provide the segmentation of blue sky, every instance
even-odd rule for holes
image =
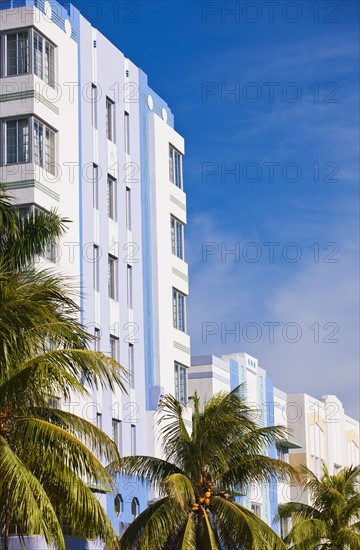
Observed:
[[[148,74],[150,86],[169,103],[175,117],[176,128],[186,139],[184,171],[188,205],[186,249],[190,270],[190,297],[188,301],[188,329],[192,337],[192,354],[216,354],[245,351],[257,357],[279,387],[289,392],[305,392],[318,397],[324,394],[336,394],[342,399],[349,414],[358,415],[359,352],[358,341],[358,247],[359,45],[359,2],[344,0],[340,2],[249,2],[138,1],[134,2],[73,2],[92,23]],[[227,329],[237,329],[235,334],[226,333]],[[236,168],[236,174],[225,173]],[[225,254],[235,248],[236,254]]]

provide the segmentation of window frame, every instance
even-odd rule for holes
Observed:
[[[129,378],[129,383],[131,388],[135,388],[135,378],[134,349],[134,344],[130,343],[128,345],[128,369],[130,377]]]
[[[12,77],[19,76],[27,74],[31,74],[32,70],[31,63],[32,59],[31,32],[31,28],[27,28],[23,29],[10,29],[1,33],[3,48],[0,48],[5,52],[2,59],[4,63],[1,72],[1,77]],[[26,59],[25,63],[26,69],[25,71],[19,72],[19,67],[18,36],[27,34],[26,45]],[[8,41],[8,37],[15,34],[16,38],[16,48],[15,52],[16,72],[9,73]]]
[[[124,149],[126,154],[130,156],[130,116],[129,112],[125,111],[124,112]]]
[[[106,131],[107,139],[113,143],[115,144],[116,143],[115,128],[115,102],[113,101],[108,97],[106,97]]]
[[[117,220],[117,180],[109,174],[107,176],[107,189],[108,211],[108,218],[116,222]]]
[[[186,333],[186,295],[184,294],[174,287],[172,289],[172,297],[173,319],[173,324],[174,328],[183,332]]]
[[[184,226],[186,225],[177,218],[171,214],[170,218],[171,240],[171,246],[172,254],[179,258],[179,259],[184,260]],[[178,230],[180,227],[180,241],[179,236]]]
[[[170,143],[169,144],[169,178],[170,182],[174,184],[177,187],[182,190],[183,188],[183,180],[182,159],[183,155],[181,154],[179,150]]]
[[[109,338],[110,344],[110,354],[111,358],[117,361],[119,361],[119,338],[116,336],[112,334],[111,333]]]
[[[176,361],[174,363],[174,375],[175,389],[174,393],[175,397],[180,403],[185,404],[189,401],[188,400],[187,367]],[[184,373],[184,378],[182,381],[182,377],[181,373]]]
[[[118,287],[117,282],[118,276],[117,278],[118,270],[118,258],[108,253],[108,292],[109,298],[115,300],[113,301],[118,301]]]

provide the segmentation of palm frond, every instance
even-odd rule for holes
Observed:
[[[133,456],[121,457],[120,459],[113,462],[108,466],[108,470],[112,475],[119,474],[124,474],[130,476],[135,476],[140,480],[149,482],[157,488],[159,488],[166,478],[174,474],[180,474],[184,473],[181,469],[171,463],[164,460],[148,456],[139,456]]]

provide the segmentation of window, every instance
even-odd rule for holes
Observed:
[[[130,377],[130,386],[134,388],[134,345],[129,343],[128,348],[128,369]]]
[[[132,309],[133,305],[132,300],[132,293],[133,295],[132,289],[133,285],[132,280],[132,266],[128,265],[127,266],[127,302],[128,308]]]
[[[251,503],[251,510],[252,512],[260,517],[261,517],[261,505],[260,505],[256,503]]]
[[[126,188],[126,228],[129,230],[131,230],[131,189],[127,187]]]
[[[109,297],[115,300],[117,300],[117,259],[109,254],[108,259],[108,289]]]
[[[55,71],[54,64],[54,47],[39,34],[34,31],[33,34],[33,52],[34,70],[34,74],[43,80],[49,85],[53,87],[54,85],[54,75]]]
[[[187,376],[186,367],[178,363],[174,363],[175,379],[175,397],[180,403],[187,404]]]
[[[96,426],[100,429],[102,430],[102,413],[98,412],[96,414]]]
[[[184,295],[175,289],[173,289],[173,326],[179,330],[185,332],[185,295]]]
[[[34,58],[34,74],[38,76],[38,77],[42,79],[43,77],[43,39],[38,33],[34,32],[33,50]]]
[[[98,176],[99,178],[98,166],[95,164],[93,164],[92,182],[93,190],[93,207],[97,209],[99,208],[99,202],[98,183]]]
[[[97,129],[97,111],[98,91],[96,84],[92,84],[91,89],[91,97],[92,117],[92,124],[93,128]]]
[[[172,253],[181,259],[184,259],[184,225],[178,220],[171,215],[171,241]]]
[[[178,151],[171,145],[169,145],[169,175],[170,181],[176,185],[177,187],[182,188],[182,156],[179,151]]]
[[[123,514],[124,503],[123,499],[121,495],[122,494],[117,494],[114,500],[114,511],[117,517],[121,516],[122,512]]]
[[[125,112],[124,113],[124,140],[125,152],[130,155],[130,126],[129,113]]]
[[[136,453],[136,425],[131,424],[131,453],[130,453],[133,457]]]
[[[283,461],[288,462],[288,449],[280,446],[278,447],[277,448],[277,457],[278,459]]]
[[[108,217],[113,220],[116,221],[116,181],[112,177],[108,175]]]
[[[40,166],[43,167],[49,172],[54,175],[55,173],[55,133],[36,119],[34,119],[34,129],[33,133],[34,137],[34,162]]]
[[[106,127],[107,137],[110,141],[115,142],[114,129],[115,126],[114,121],[114,115],[115,105],[113,101],[112,101],[108,98],[106,98]]]
[[[119,340],[116,336],[110,335],[110,354],[112,358],[113,359],[117,361],[118,361],[119,357]]]
[[[94,329],[94,338],[95,336],[94,343],[94,351],[100,351],[100,339],[101,335],[100,328],[96,327]]]
[[[27,31],[23,32],[13,33],[7,35],[6,46],[6,74],[9,76],[25,74],[29,72],[29,35]]]
[[[140,508],[139,501],[135,496],[132,500],[131,505],[131,513],[134,520],[139,514]]]
[[[29,146],[29,119],[23,119],[11,120],[6,122],[6,164],[21,163],[26,163],[30,161]]]
[[[118,449],[120,454],[121,447],[122,433],[122,424],[121,420],[113,418],[112,421],[112,438]]]
[[[94,244],[93,247],[93,289],[99,292],[99,248],[98,246]]]
[[[285,538],[288,534],[290,529],[289,528],[289,518],[281,518],[280,521],[280,534],[281,538]]]

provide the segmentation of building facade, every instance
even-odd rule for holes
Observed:
[[[334,475],[344,467],[355,466],[360,463],[360,455],[359,422],[345,414],[341,401],[334,395],[324,395],[320,400],[306,394],[287,394],[288,409],[291,414],[294,437],[301,447],[290,452],[290,463],[294,466],[301,464],[305,465],[318,476],[321,476],[323,463],[327,466],[330,475]],[[299,486],[293,486],[291,490],[291,499],[309,503],[309,495]]]
[[[81,322],[96,336],[94,347],[113,356],[129,371],[128,395],[103,389],[92,393],[88,400],[59,403],[95,423],[115,439],[122,455],[141,454],[160,456],[161,450],[156,435],[154,416],[161,395],[170,392],[186,403],[187,398],[187,370],[190,365],[190,340],[186,330],[186,297],[188,293],[188,268],[185,261],[184,232],[186,221],[186,197],[183,184],[182,161],[185,140],[174,130],[174,117],[168,105],[148,85],[147,76],[97,30],[70,4],[63,6],[54,1],[32,0],[16,0],[0,2],[1,31],[0,96],[1,113],[0,180],[5,182],[24,215],[34,208],[49,210],[53,208],[71,221],[63,239],[51,248],[47,260],[54,268],[71,277],[73,284],[80,287]],[[116,531],[119,535],[129,522],[148,505],[149,489],[135,480],[119,478],[116,494],[99,496],[113,522]]]

